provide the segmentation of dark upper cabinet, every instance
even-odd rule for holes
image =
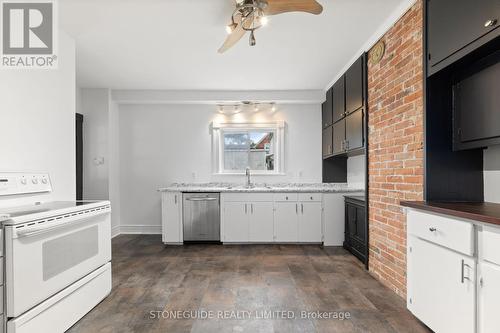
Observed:
[[[345,120],[340,120],[342,121],[337,122],[332,126],[333,132],[333,143],[332,145],[333,149],[332,154],[336,155],[345,152],[345,139],[346,131]]]
[[[350,151],[364,147],[364,108],[354,112],[350,114],[346,117],[346,149]]]
[[[453,96],[454,150],[460,150],[484,147],[495,144],[500,144],[500,50],[497,53],[487,59],[486,64],[489,65],[476,72],[472,75],[466,77],[456,83],[453,87]],[[493,65],[488,64],[495,61]]]
[[[349,68],[345,75],[345,110],[346,114],[353,112],[363,107],[364,103],[364,69],[365,65],[364,56],[362,56]]]
[[[479,1],[465,0],[427,0],[427,36],[429,76],[466,55],[478,47],[491,40],[500,34],[499,24],[500,18],[500,4],[499,0],[483,0]]]
[[[323,128],[325,128],[333,124],[332,117],[332,88],[330,88],[326,93],[326,100],[322,105],[322,116]]]
[[[343,118],[345,114],[345,90],[344,75],[332,86],[332,104],[333,122],[336,122]]]
[[[323,157],[327,157],[332,155],[332,141],[333,137],[332,132],[332,126],[331,126],[324,129],[323,128],[322,145],[322,152]]]
[[[366,80],[366,56],[364,55],[359,58],[337,82],[332,87],[327,95],[327,101],[323,105],[323,157],[329,157],[333,155],[350,154],[358,154],[365,145],[365,126]],[[326,134],[325,129],[330,127],[329,123],[334,123]],[[330,104],[332,112],[327,112]],[[330,136],[333,138],[330,143]],[[332,96],[329,101],[328,96]],[[331,150],[329,145],[331,142]]]

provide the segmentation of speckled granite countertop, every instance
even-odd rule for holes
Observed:
[[[357,187],[351,187],[344,183],[322,184],[324,183],[290,183],[268,184],[261,184],[257,183],[248,188],[244,185],[237,183],[174,183],[159,189],[160,192],[219,192],[242,193],[269,193],[292,192],[323,193],[340,193],[363,192],[364,189]]]

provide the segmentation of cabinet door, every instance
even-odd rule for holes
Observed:
[[[500,317],[498,314],[498,310],[500,307],[500,266],[482,262],[479,268],[480,273],[479,296],[479,307],[478,311],[479,331],[481,333],[489,333],[498,332],[500,325]]]
[[[275,205],[274,219],[275,227],[275,240],[278,242],[298,242],[298,203],[294,202],[276,202]]]
[[[351,204],[347,204],[346,207],[346,240],[348,244],[350,244],[350,240],[356,236],[357,230],[357,207]]]
[[[332,127],[333,133],[333,141],[332,145],[333,149],[333,154],[337,154],[345,152],[344,151],[344,145],[345,137],[346,133],[345,120],[341,120],[333,125]]]
[[[367,241],[366,234],[366,224],[365,211],[364,207],[358,206],[356,206],[356,237],[361,243],[366,244],[366,239]]]
[[[364,72],[363,67],[364,61],[364,57],[362,56],[349,68],[345,75],[345,93],[346,99],[345,103],[346,105],[345,109],[347,114],[356,111],[364,105],[363,86],[363,74]]]
[[[326,157],[331,155],[333,151],[332,146],[333,133],[332,132],[332,126],[329,127],[323,130],[323,137],[322,141],[323,143],[322,145],[323,157]]]
[[[322,242],[322,207],[321,202],[300,202],[300,210],[298,226],[298,232],[299,242],[313,242],[317,243]]]
[[[471,143],[485,139],[500,138],[500,112],[498,108],[500,104],[500,99],[499,88],[497,82],[500,75],[500,63],[496,63],[470,76],[454,86],[454,109],[455,133],[456,137],[460,143]],[[478,142],[476,147],[488,146],[484,142]]]
[[[225,202],[224,205],[224,242],[247,242],[249,239],[249,208],[247,203],[241,202]]]
[[[342,76],[334,85],[332,88],[332,106],[333,118],[333,122],[336,122],[344,117],[345,107],[345,89],[344,76]]]
[[[475,260],[472,258],[415,237],[411,235],[409,243],[410,248],[408,266],[409,309],[424,323],[435,332],[446,333],[466,333],[475,331]]]
[[[498,22],[490,26],[486,26],[487,20],[500,19],[500,6],[498,0],[465,1],[447,0],[438,0],[434,1],[428,1],[428,28],[429,64],[433,66],[445,59],[449,56],[493,30],[498,28]]]
[[[332,123],[332,89],[329,89],[326,93],[326,100],[322,105],[322,116],[323,128],[325,128],[331,125]]]
[[[182,227],[181,210],[182,194],[177,192],[173,193],[163,193],[162,198],[162,241],[165,243],[182,243],[183,241]]]
[[[273,222],[274,218],[273,202],[251,202],[250,205],[249,235],[249,241],[254,242],[272,242],[274,237],[274,229]]]
[[[364,111],[365,110],[361,109],[351,114],[346,117],[346,140],[347,150],[352,150],[362,148],[364,145]]]

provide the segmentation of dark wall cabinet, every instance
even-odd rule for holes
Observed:
[[[358,59],[348,70],[345,75],[345,110],[346,114],[351,113],[359,109],[364,106],[364,85],[365,57],[363,56]]]
[[[328,128],[323,129],[323,137],[322,142],[323,142],[322,146],[323,156],[324,158],[332,155],[333,151],[332,144],[332,137],[333,139],[332,130],[332,126],[326,127]]]
[[[332,125],[333,121],[332,120],[332,89],[329,89],[326,93],[326,100],[323,104],[322,107],[322,116],[323,128],[325,128]]]
[[[345,233],[344,248],[353,254],[364,263],[367,264],[368,252],[368,232],[364,197],[351,197],[347,196],[345,199]]]
[[[328,158],[332,156],[362,153],[365,146],[365,132],[366,126],[365,122],[366,98],[367,94],[366,81],[366,56],[364,55],[359,58],[337,82],[333,86],[327,93],[327,99],[323,105],[323,157]],[[330,106],[332,112],[327,112]],[[331,149],[329,147],[331,135]]]
[[[463,0],[427,0],[427,35],[429,75],[433,74],[459,59],[485,43],[500,35],[500,4],[498,0],[483,0],[479,1]]]
[[[332,91],[332,104],[333,122],[336,122],[342,119],[345,115],[345,89],[344,76],[342,76],[333,86],[331,89]]]
[[[364,109],[360,109],[350,114],[346,117],[346,139],[345,143],[346,147],[345,149],[349,151],[356,150],[364,147],[364,125],[365,121],[364,116]]]
[[[489,65],[492,61],[494,64],[484,68],[478,68],[478,71],[458,82],[453,87],[453,95],[454,99],[453,106],[454,138],[454,150],[459,150],[485,147],[494,144],[500,144],[500,51],[495,52],[496,53],[480,62]]]

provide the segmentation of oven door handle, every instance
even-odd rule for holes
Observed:
[[[72,221],[62,222],[42,227],[33,228],[29,228],[22,230],[16,230],[16,235],[17,233],[18,238],[22,238],[31,237],[41,234],[49,232],[62,228],[86,222],[90,219],[100,215],[107,214],[110,212],[108,211],[104,211],[100,212],[96,212],[91,215],[80,217],[77,219]]]

